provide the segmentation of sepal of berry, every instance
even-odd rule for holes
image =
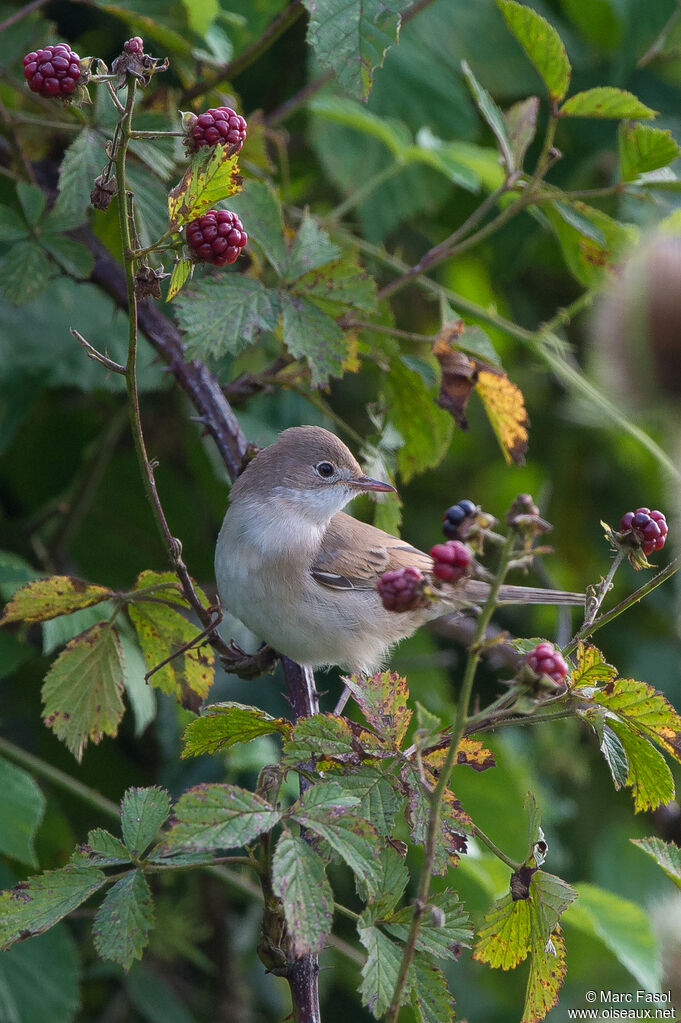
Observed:
[[[419,569],[410,566],[383,573],[377,583],[377,588],[384,607],[389,611],[402,612],[428,606],[429,602],[426,595],[426,581]]]
[[[135,293],[138,300],[149,297],[160,299],[162,296],[160,282],[170,276],[164,269],[162,265],[155,270],[148,265],[142,264],[137,271],[134,282]]]
[[[117,194],[118,188],[116,175],[112,174],[107,178],[104,173],[95,178],[94,187],[90,194],[90,201],[93,208],[103,210],[108,209],[112,199]]]
[[[511,529],[528,538],[532,538],[536,535],[548,532],[553,528],[549,522],[540,517],[539,510],[530,494],[519,494],[511,505],[506,517],[507,523]]]
[[[470,574],[472,563],[472,554],[469,547],[457,540],[450,540],[443,544],[438,544],[432,547],[429,553],[433,561],[433,575],[442,582],[456,583],[462,578]]]
[[[227,210],[211,210],[186,225],[186,236],[188,245],[194,262],[207,262],[218,267],[235,262],[249,239],[240,220],[235,213]]]
[[[148,54],[144,53],[142,37],[133,37],[124,44],[123,52],[113,61],[111,71],[117,75],[116,89],[120,90],[125,85],[128,73],[134,77],[141,88],[148,85],[154,75],[167,69],[169,65],[168,58],[163,59],[155,58]]]

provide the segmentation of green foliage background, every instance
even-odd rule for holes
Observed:
[[[424,393],[403,371],[434,372],[419,342],[399,342],[404,361],[375,358],[376,335],[360,337],[361,370],[332,379],[327,392],[273,388],[237,410],[248,438],[263,445],[288,426],[312,422],[378,439],[366,406],[387,402],[393,424],[416,439],[401,461],[402,535],[423,548],[439,541],[442,510],[466,495],[501,516],[517,492],[531,492],[552,524],[551,584],[577,590],[606,573],[609,557],[599,520],[616,525],[622,512],[642,504],[662,508],[678,523],[678,483],[639,442],[605,416],[600,405],[569,393],[523,341],[490,327],[490,336],[507,372],[523,391],[531,420],[529,456],[523,467],[507,467],[480,404],[471,401],[467,434],[423,411]],[[51,279],[20,307],[11,257],[5,257],[0,281],[0,448],[0,594],[8,598],[28,564],[41,571],[69,573],[116,588],[129,588],[140,570],[167,566],[139,481],[121,388],[81,352],[67,331],[72,325],[116,359],[125,351],[126,319],[77,265],[73,282],[46,260],[31,272]],[[376,78],[366,108],[397,139],[432,137],[471,145],[457,183],[421,161],[394,171],[395,155],[380,139],[323,113],[344,90],[329,80],[311,102],[274,126],[269,170],[260,147],[245,148],[240,162],[248,180],[272,177],[291,225],[304,205],[322,218],[375,174],[386,171],[385,181],[345,217],[360,239],[398,254],[410,264],[464,221],[494,183],[493,138],[476,111],[459,66],[463,58],[501,107],[541,91],[541,82],[490,0],[434,0],[407,24]],[[681,990],[679,917],[669,881],[628,839],[653,833],[679,838],[678,806],[653,820],[634,816],[628,792],[616,793],[594,742],[571,721],[537,729],[508,729],[489,739],[501,767],[456,779],[456,794],[498,845],[520,857],[525,845],[524,795],[532,789],[540,806],[552,869],[580,889],[580,902],[564,916],[569,976],[551,1020],[564,1020],[568,1006],[583,1007],[586,988]],[[285,984],[264,974],[255,954],[259,903],[208,874],[179,874],[161,882],[150,954],[127,974],[96,959],[84,918],[0,954],[0,1020],[34,1020],[37,983],[53,993],[39,1004],[42,1021],[277,1020],[289,1011]],[[277,0],[141,3],[50,3],[2,31],[0,97],[10,119],[2,162],[22,174],[12,147],[17,137],[43,188],[54,189],[63,152],[81,128],[78,116],[34,100],[20,81],[21,56],[46,41],[66,39],[79,52],[112,60],[127,37],[139,32],[154,55],[170,55],[171,68],[145,114],[149,128],[173,117],[181,93],[194,87],[197,63],[203,74],[243,53],[284,6]],[[269,736],[221,757],[179,762],[179,736],[189,716],[159,692],[152,724],[140,696],[117,738],[89,748],[80,767],[41,722],[40,685],[57,647],[92,621],[86,610],[76,622],[60,618],[22,640],[13,632],[0,632],[1,735],[117,804],[126,786],[161,784],[175,796],[199,781],[230,780],[249,787],[274,748]],[[655,123],[681,141],[681,59],[673,36],[667,40],[668,56],[637,66],[674,11],[672,0],[556,0],[535,6],[559,29],[574,67],[570,93],[602,84],[630,90],[661,114]],[[213,548],[228,494],[224,470],[147,347],[142,352],[143,419],[166,512],[193,576],[211,591]],[[583,291],[548,225],[524,213],[476,247],[437,268],[434,278],[467,299],[533,330]],[[571,356],[606,393],[615,393],[622,417],[645,429],[677,464],[680,447],[678,368],[659,373],[644,343],[628,353],[588,333],[588,316],[582,313],[564,331]],[[675,706],[681,705],[678,616],[673,588],[667,585],[599,635],[597,644],[620,671],[660,687]],[[6,888],[32,869],[58,867],[91,827],[111,825],[105,810],[44,778],[45,805],[20,803],[26,830],[43,814],[34,845],[10,845],[17,826],[0,817],[0,879]],[[245,114],[273,111],[326,69],[305,41],[306,16],[218,93],[204,88],[196,110],[233,98]],[[617,121],[562,120],[556,142],[563,155],[547,179],[567,189],[606,189],[617,177]],[[408,675],[412,696],[450,720],[462,652],[423,632],[397,650],[391,667]],[[525,978],[488,970],[465,954],[448,972],[460,1017],[495,1023],[519,1017]],[[321,980],[324,1020],[367,1019],[356,1003],[358,964],[332,948],[323,954]],[[165,198],[179,152],[169,147],[152,175],[140,160],[133,176],[145,245],[165,230]],[[619,221],[647,229],[680,206],[672,188],[646,200],[612,194],[593,202]],[[276,716],[288,714],[279,676],[245,682],[222,676],[211,697],[256,704]],[[394,300],[395,326],[412,333],[435,334],[441,322],[438,303],[411,286]],[[465,856],[453,880],[477,922],[497,892],[493,878]],[[224,381],[267,367],[280,345],[267,331],[258,345],[211,360]],[[552,609],[499,614],[501,624],[522,635],[568,636]],[[103,165],[102,138],[92,127],[73,166],[85,206],[93,177]],[[97,237],[117,253],[116,219],[112,211],[89,215]],[[614,601],[641,582],[626,565],[617,576]],[[16,206],[13,176],[1,176],[0,203]],[[339,686],[332,674],[318,682],[330,710]],[[369,255],[367,268],[385,284],[393,275]],[[334,880],[352,905],[352,883],[338,870]],[[598,884],[616,897],[605,907],[588,886]],[[671,972],[661,973],[661,944],[673,951]],[[492,675],[483,680],[482,703],[497,692]],[[112,117],[96,97],[97,123],[109,125]],[[336,934],[352,942],[352,927],[341,917]],[[474,155],[482,191],[470,190]],[[371,516],[372,507],[357,502],[356,513]],[[0,22],[17,8],[1,4]]]

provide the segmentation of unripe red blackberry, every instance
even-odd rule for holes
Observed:
[[[561,653],[549,642],[541,642],[535,648],[528,652],[526,659],[529,666],[537,675],[546,675],[557,683],[561,683],[568,674],[568,667]]]
[[[444,535],[449,539],[453,540],[459,538],[459,530],[464,521],[475,514],[478,510],[476,505],[470,499],[464,499],[447,509],[444,515],[443,528]]]
[[[24,75],[31,90],[45,97],[67,98],[73,93],[81,77],[80,57],[67,44],[56,44],[31,52],[24,57]]]
[[[248,240],[242,224],[236,214],[226,210],[212,210],[187,225],[186,232],[187,241],[197,260],[207,262],[219,266],[235,262]]]
[[[439,544],[432,547],[430,551],[430,555],[434,562],[433,573],[436,578],[446,582],[457,582],[465,575],[469,573],[472,560],[472,555],[470,549],[458,540],[450,540],[443,544]]]
[[[143,39],[139,35],[126,41],[123,48],[126,53],[133,54],[142,55],[144,51],[144,46]]]
[[[633,512],[628,512],[623,515],[620,521],[620,533],[623,539],[636,546],[640,546],[646,556],[664,547],[668,531],[665,514],[657,510],[651,510],[646,507],[642,507]]]
[[[245,119],[228,106],[210,109],[199,115],[193,123],[190,139],[190,150],[196,152],[199,148],[207,146],[213,147],[219,142],[230,148],[234,148],[234,152],[239,152],[246,137],[247,124]]]
[[[425,581],[423,575],[417,568],[411,566],[386,572],[378,579],[377,586],[383,605],[387,610],[396,612],[412,610],[427,605],[423,590]]]

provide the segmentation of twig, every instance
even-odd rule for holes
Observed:
[[[83,337],[78,330],[70,327],[70,332],[73,336],[83,348],[90,359],[99,363],[106,367],[110,371],[125,376],[126,374],[126,367],[119,363],[102,354]]]

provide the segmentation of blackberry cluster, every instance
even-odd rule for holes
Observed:
[[[470,549],[458,540],[450,540],[443,544],[439,544],[432,547],[430,551],[430,555],[434,562],[433,573],[435,577],[445,582],[455,583],[469,573],[472,561],[472,555]]]
[[[191,138],[192,143],[191,148],[194,152],[205,146],[214,146],[218,143],[222,143],[228,147],[237,147],[234,151],[239,153],[246,138],[247,124],[245,119],[229,107],[210,108],[199,116],[193,124]]]
[[[459,539],[459,530],[464,520],[474,515],[478,510],[476,505],[470,499],[464,499],[447,509],[444,515],[443,528],[444,535],[450,540],[454,540]]]
[[[634,512],[628,512],[620,519],[620,533],[629,539],[634,539],[641,547],[646,556],[664,547],[668,531],[668,527],[664,513],[644,507],[640,507]]]
[[[235,213],[225,210],[211,210],[199,218],[189,223],[186,229],[187,242],[198,260],[220,266],[235,262],[249,239],[240,220]]]
[[[69,97],[75,90],[81,76],[80,57],[67,44],[56,44],[28,53],[23,60],[25,77],[31,90],[45,97]]]
[[[385,572],[378,580],[377,586],[384,607],[390,611],[408,611],[424,606],[425,602],[423,594],[424,578],[421,572],[416,568],[412,566]]]
[[[540,643],[527,654],[527,662],[531,669],[538,675],[546,675],[558,684],[564,680],[568,673],[568,667],[560,651],[556,650],[551,643],[546,641]]]

